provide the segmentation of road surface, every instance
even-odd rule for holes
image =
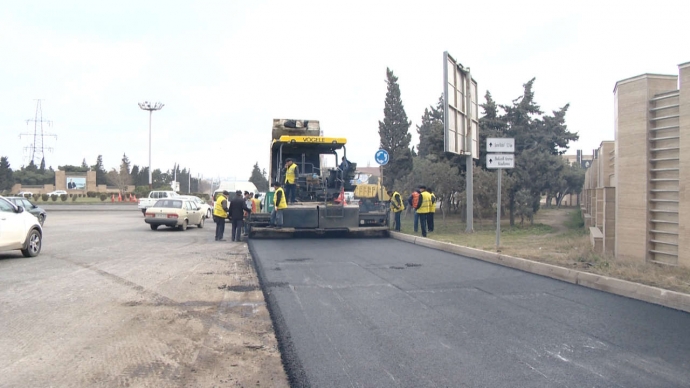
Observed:
[[[250,244],[258,269],[292,386],[336,387],[687,387],[690,383],[690,314],[594,290],[539,276],[390,239],[305,239],[301,240],[252,240]]]
[[[184,232],[162,228],[154,233],[145,222],[140,212],[71,212],[50,212],[45,225],[43,250],[37,258],[23,258],[20,252],[0,253],[0,387],[288,387],[268,312],[245,243],[214,242],[213,224],[209,222],[203,230],[192,226]]]

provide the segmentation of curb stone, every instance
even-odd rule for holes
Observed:
[[[439,250],[488,262],[551,278],[618,295],[659,305],[683,311],[690,312],[690,294],[686,294],[619,279],[520,258],[458,245],[391,231],[390,236],[395,239],[421,246]]]

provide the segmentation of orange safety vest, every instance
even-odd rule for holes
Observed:
[[[416,210],[419,203],[420,197],[420,193],[416,191],[415,190],[412,194],[412,207]]]

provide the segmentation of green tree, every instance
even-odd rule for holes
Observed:
[[[384,175],[384,185],[387,187],[394,187],[395,181],[402,178],[406,177],[412,170],[413,165],[410,147],[411,135],[408,130],[411,124],[405,112],[398,83],[398,79],[388,67],[386,71],[387,77],[387,90],[384,109],[384,120],[379,122],[380,147],[388,152],[389,156],[389,163],[383,167]]]
[[[35,172],[39,171],[33,160],[31,160],[27,166],[22,168],[22,169],[26,169],[26,171]]]
[[[11,190],[14,183],[14,178],[12,169],[9,162],[8,157],[2,156],[4,157],[0,157],[0,191]]]
[[[559,163],[559,168],[553,168],[556,173],[549,177],[547,181],[548,186],[547,191],[547,206],[550,206],[552,198],[556,200],[556,206],[560,207],[561,203],[565,196],[579,193],[582,189],[585,177],[585,170],[577,163],[569,164],[564,158],[558,158],[561,159],[555,163]]]
[[[443,97],[441,96],[436,107],[427,107],[422,115],[421,124],[417,126],[417,131],[420,141],[418,147],[418,155],[422,157],[426,157],[430,155],[436,155],[439,159],[444,157],[444,135],[443,112]]]
[[[140,185],[139,182],[139,166],[137,165],[133,165],[131,169],[131,173],[130,174],[132,182],[132,184],[134,184],[136,186]]]
[[[131,167],[131,163],[129,159],[126,154],[125,152],[121,160],[120,169],[120,173],[129,176],[130,174]]]
[[[71,165],[64,165],[62,166],[58,166],[58,170],[68,172],[86,172],[90,169],[87,167]]]
[[[39,170],[38,170],[41,174],[45,172],[45,159],[46,158],[42,157],[40,165]]]
[[[96,184],[99,185],[107,184],[106,173],[107,175],[107,173],[104,167],[103,162],[102,155],[98,155],[97,159],[96,164],[92,166],[91,170],[96,172]]]
[[[84,158],[81,165],[82,168],[86,170],[84,171],[89,171],[89,167],[87,163],[85,158]]]
[[[517,205],[525,207],[525,193],[529,192],[532,197],[532,215],[527,215],[530,219],[538,211],[541,195],[548,190],[549,178],[558,175],[552,170],[559,168],[559,164],[554,162],[553,156],[564,153],[568,146],[569,142],[578,139],[578,135],[569,131],[565,123],[565,115],[568,108],[568,104],[551,115],[544,115],[535,101],[533,87],[535,78],[523,85],[523,95],[515,100],[509,105],[498,105],[505,113],[499,117],[497,109],[493,108],[493,102],[487,93],[487,101],[484,105],[486,120],[482,120],[485,127],[489,129],[484,136],[490,133],[502,137],[511,137],[515,139],[515,148],[516,168],[505,171],[507,175],[513,179],[513,184],[508,192],[510,220],[512,226],[515,222],[515,217],[518,211],[523,219],[526,215],[525,209],[519,210]],[[517,194],[520,190],[520,203],[517,202]]]
[[[486,166],[486,139],[490,137],[504,137],[507,125],[503,116],[499,115],[498,106],[493,99],[489,91],[487,91],[485,95],[485,103],[480,105],[484,112],[483,116],[479,118],[479,148],[480,152],[479,159],[480,164],[485,168]]]
[[[249,180],[251,182],[255,185],[260,192],[267,192],[269,189],[269,183],[266,177],[262,172],[257,161],[252,170]]]
[[[414,158],[412,171],[404,178],[397,181],[395,189],[401,192],[409,193],[412,188],[422,184],[433,190],[438,201],[440,201],[444,204],[450,203],[447,200],[453,192],[458,190],[464,186],[464,179],[460,173],[459,168],[453,165],[447,160],[438,161],[435,155],[429,155],[429,157],[420,157]],[[442,205],[441,209],[444,215],[449,208]]]

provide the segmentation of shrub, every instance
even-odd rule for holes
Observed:
[[[61,193],[60,198],[63,202],[67,200],[68,198],[68,194],[62,194]]]
[[[76,201],[78,197],[79,196],[75,195],[73,196],[72,197],[72,202],[76,202]]]
[[[35,194],[33,194],[33,198],[36,202],[38,200],[41,195],[37,193]]]
[[[88,196],[86,197],[93,198],[97,197],[97,193],[92,191],[88,191],[86,195]]]
[[[58,196],[59,195],[53,194],[50,196],[51,200],[55,202],[57,200]]]
[[[49,197],[50,198],[48,194],[42,194],[41,197],[42,201],[48,201]]]
[[[107,199],[107,195],[105,194],[101,194],[100,197],[101,201],[105,201]]]

